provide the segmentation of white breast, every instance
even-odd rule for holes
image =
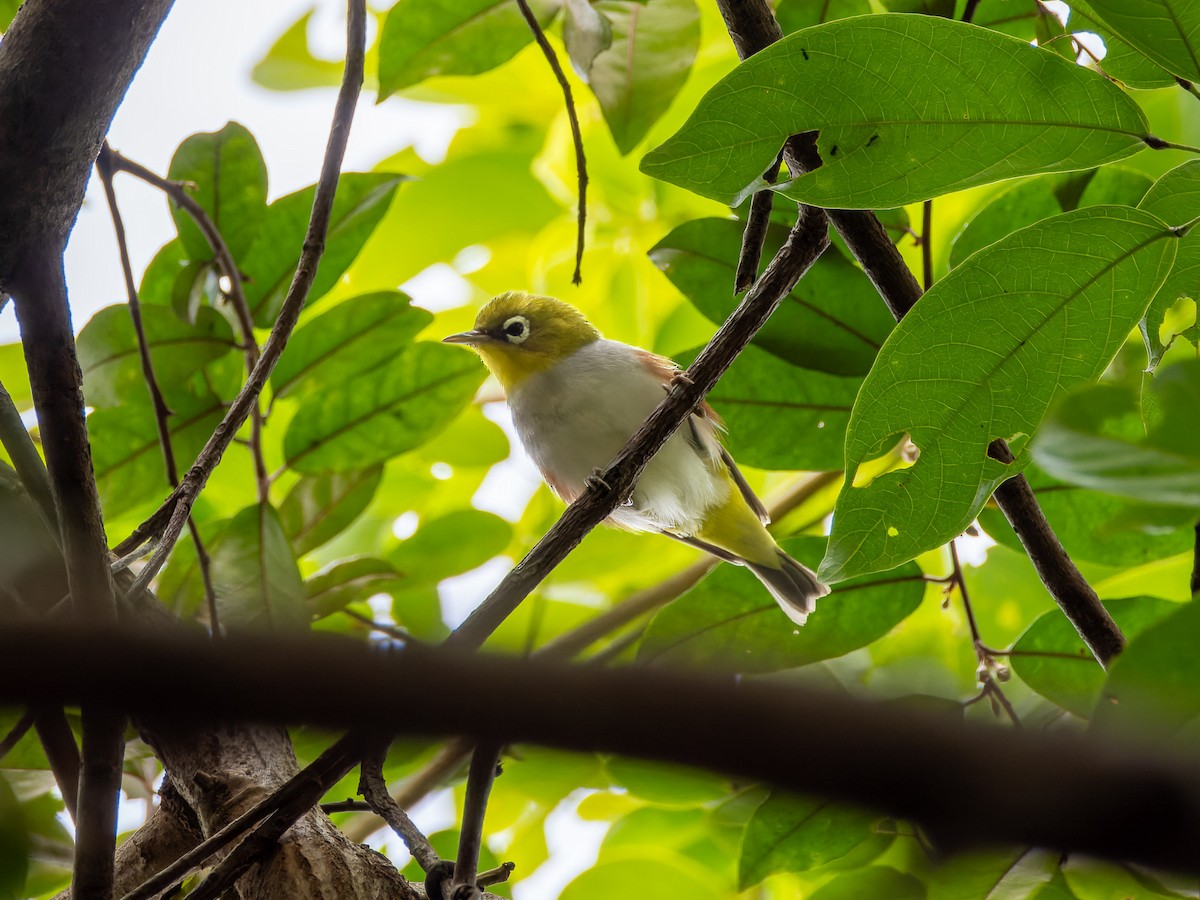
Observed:
[[[580,349],[548,372],[536,374],[521,384],[509,398],[515,426],[524,446],[550,484],[568,501],[583,491],[587,477],[610,462],[665,395],[661,379],[645,368],[637,349],[615,341],[599,340]],[[728,497],[728,481],[721,476],[719,450],[709,425],[699,427],[699,449],[690,425],[686,422],[649,462],[634,492],[632,506],[619,508],[611,517],[615,524],[634,530],[672,529],[688,535],[697,531],[705,511]]]

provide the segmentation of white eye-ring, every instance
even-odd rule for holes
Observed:
[[[519,315],[511,317],[504,322],[502,329],[508,342],[515,344],[521,344],[529,337],[530,331],[529,321],[526,317]]]

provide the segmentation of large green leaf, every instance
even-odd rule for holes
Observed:
[[[1138,210],[1119,207],[1094,207],[1054,217],[1019,231],[970,257],[929,291],[889,337],[860,392],[847,432],[846,472],[853,473],[908,434],[920,453],[914,465],[858,485],[848,479],[837,502],[829,547],[820,571],[829,583],[897,565],[962,533],[1000,482],[1019,472],[1029,458],[1018,445],[1016,463],[1007,466],[987,456],[990,441],[1033,435],[1051,402],[1071,387],[1097,376],[1107,365],[1169,271],[1177,240],[1161,221]]]
[[[1056,609],[1044,614],[1032,623],[1013,646],[1012,668],[1029,687],[1056,704],[1082,718],[1091,717],[1105,680],[1105,673],[1085,646],[1072,625],[1060,611]],[[1132,640],[1156,622],[1179,608],[1179,604],[1151,597],[1109,599],[1105,606],[1126,638]]]
[[[284,453],[288,465],[301,472],[344,471],[378,463],[418,446],[436,435],[468,404],[484,378],[484,369],[476,358],[458,348],[420,341],[390,363],[344,383],[332,385],[313,397],[303,413],[292,420],[284,437]]]
[[[588,82],[599,103],[606,122],[620,152],[626,155],[639,143],[667,109],[687,78],[700,43],[700,16],[695,0],[599,0],[593,8],[611,24],[611,42],[609,47],[596,55],[587,71]]]
[[[436,75],[473,75],[487,71],[505,62],[534,39],[515,0],[400,0],[391,9],[382,25],[379,65],[380,99]],[[530,7],[544,29],[560,7],[559,0],[530,0]]]
[[[1177,335],[1161,335],[1162,327],[1169,311],[1179,298],[1187,298],[1200,303],[1200,228],[1193,228],[1181,239],[1171,273],[1152,302],[1142,323],[1142,334],[1147,347],[1150,370],[1157,366],[1166,350]],[[1153,184],[1138,206],[1172,225],[1183,225],[1200,217],[1200,160],[1191,160],[1167,172]],[[1192,345],[1200,345],[1200,334],[1196,334],[1193,321]]]
[[[110,519],[144,503],[161,500],[169,490],[155,420],[148,399],[144,402],[92,412],[87,421],[98,488],[105,517]],[[173,401],[169,429],[178,471],[185,472],[223,417],[224,406],[215,395],[206,394],[199,397],[183,395]]]
[[[1004,191],[979,211],[954,238],[950,258],[951,266],[959,265],[970,254],[1020,228],[1060,213],[1090,206],[1110,204],[1136,206],[1151,185],[1150,179],[1141,173],[1115,166],[1109,167],[1065,175],[1047,175],[1023,181]]]
[[[479,510],[466,509],[451,512],[427,522],[390,554],[389,561],[406,579],[406,587],[428,585],[475,568],[504,551],[512,537],[512,526],[499,516]]]
[[[1104,384],[1079,389],[1055,407],[1034,444],[1033,455],[1042,468],[1063,481],[1149,503],[1200,507],[1200,420],[1196,414],[1200,406],[1200,360],[1189,360],[1161,369],[1152,380],[1144,398],[1130,385]]]
[[[924,900],[926,893],[925,885],[913,876],[886,866],[870,866],[837,876],[809,895],[810,900],[858,900],[869,897],[893,900]]]
[[[1091,10],[1120,37],[1163,68],[1175,75],[1193,81],[1200,81],[1200,6],[1191,0],[1088,0]]]
[[[754,343],[792,365],[843,375],[865,375],[894,323],[864,272],[839,253],[827,251],[804,276],[754,338]],[[740,251],[743,226],[738,221],[710,218],[690,221],[674,229],[650,251],[650,258],[683,294],[713,323],[722,325],[739,302],[733,293],[734,275]],[[770,259],[782,244],[788,231],[780,225],[770,226],[762,257]]]
[[[338,472],[329,472],[301,478],[288,493],[278,511],[284,532],[297,555],[301,556],[319,547],[343,531],[368,507],[382,479],[382,466],[375,466]]]
[[[265,162],[254,136],[240,123],[229,122],[217,132],[192,134],[180,144],[171,161],[168,173],[170,178],[195,184],[192,193],[219,230],[233,258],[237,261],[251,245],[265,215],[268,179]],[[208,260],[213,256],[208,242],[189,214],[173,203],[171,212],[184,247],[192,260]]]
[[[244,288],[256,326],[268,328],[272,325],[289,287],[299,258],[313,203],[315,188],[311,186],[280,198],[270,204],[258,235],[241,265],[247,280]],[[386,212],[397,187],[405,177],[387,173],[343,173],[340,177],[331,215],[324,253],[309,295],[310,303],[329,291],[353,261]]]
[[[872,12],[870,0],[781,0],[775,10],[776,19],[785,34],[789,34],[800,29],[846,17],[868,14]]]
[[[389,562],[371,557],[354,557],[337,563],[305,580],[304,586],[311,615],[315,618],[324,618],[367,596],[385,589],[401,579]]]
[[[1195,651],[1200,644],[1200,602],[1193,601],[1183,605],[1141,633],[1117,658],[1102,689],[1093,719],[1096,728],[1120,730],[1144,739],[1154,735],[1172,734],[1188,727],[1193,741],[1200,734],[1200,655]]]
[[[744,891],[776,872],[801,872],[824,865],[844,856],[873,836],[872,825],[879,817],[857,809],[776,790],[758,807],[744,832],[738,863],[738,889]]]
[[[252,69],[251,78],[255,83],[274,91],[300,90],[317,87],[334,87],[340,83],[344,67],[341,61],[317,59],[311,51],[308,40],[309,26],[316,9],[309,9],[281,34]]]
[[[796,667],[842,655],[877,640],[918,608],[926,588],[919,569],[913,563],[896,572],[863,578],[839,587],[832,595],[817,602],[817,610],[802,629],[792,626],[779,610],[775,602],[753,575],[741,567],[721,566],[690,591],[660,611],[650,623],[638,647],[639,662],[659,662],[703,668],[721,667],[742,672],[764,672]],[[802,562],[812,565],[820,554],[823,539],[806,537],[784,540],[782,547]]]
[[[751,347],[743,351],[707,397],[728,428],[723,441],[738,462],[764,469],[821,471],[842,469],[845,428],[862,379],[841,377],[790,366],[764,351]],[[690,361],[697,354],[694,350],[683,356]]]
[[[289,341],[271,377],[272,388],[277,396],[339,382],[376,367],[402,353],[417,334],[434,319],[428,311],[410,305],[410,298],[399,292],[379,292],[345,300],[299,327]]]
[[[601,863],[588,869],[578,876],[563,889],[559,900],[611,900],[615,897],[651,897],[673,900],[717,900],[728,895],[714,883],[711,872],[679,856],[658,855],[652,858],[629,855],[624,858]]]
[[[982,28],[927,16],[879,15],[842,20],[798,31],[750,58],[708,92],[682,130],[643,159],[642,169],[648,174],[734,206],[763,185],[763,175],[789,134],[816,130],[823,166],[783,186],[786,195],[820,206],[856,208],[893,207],[1016,176],[1093,167],[1127,157],[1143,148],[1148,123],[1136,104],[1109,81],[1052,53]]]
[[[973,851],[957,854],[941,861],[932,873],[929,885],[929,900],[1030,900],[1038,895],[1038,891],[1052,880],[1058,872],[1059,854],[1041,850],[994,849],[983,851]]]
[[[1094,33],[1103,40],[1106,52],[1100,64],[1091,64],[1129,88],[1146,90],[1176,85],[1175,77],[1115,33],[1100,19],[1085,0],[1075,0],[1070,5],[1069,28],[1072,33]]]
[[[118,407],[126,404],[148,402],[137,341],[128,306],[123,304],[104,308],[95,314],[78,335],[77,346],[80,365],[83,371],[85,395],[89,404],[96,408]],[[169,403],[184,391],[206,365],[234,351],[236,347],[230,324],[212,308],[199,308],[194,325],[182,320],[168,308],[156,305],[142,306],[142,321],[158,383]]]
[[[12,616],[11,602],[14,597],[29,612],[45,614],[69,593],[62,553],[52,532],[15,472],[7,463],[0,462],[0,548],[0,598],[0,607],[6,616]]]
[[[1193,545],[1192,521],[1179,523],[1179,511],[1146,506],[1116,496],[1071,485],[1053,478],[1035,465],[1029,465],[1025,474],[1054,533],[1072,558],[1110,566],[1138,566],[1184,552]],[[979,522],[987,533],[999,543],[1023,554],[1023,546],[1002,512],[991,503],[979,513]]]
[[[222,626],[228,628],[267,628],[278,629],[306,627],[310,618],[303,584],[292,552],[275,511],[270,505],[255,504],[237,513],[211,549],[211,573]]]

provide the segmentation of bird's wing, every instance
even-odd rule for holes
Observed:
[[[729,551],[699,539],[664,529],[660,533],[688,545],[706,552],[724,561],[739,565],[743,565],[743,560]]]
[[[696,411],[689,419],[689,440],[699,453],[706,455],[714,455],[714,449],[726,467],[732,479],[749,507],[764,525],[770,523],[770,516],[760,499],[756,496],[730,454],[719,441],[716,431],[725,431],[724,423],[710,405],[705,401],[698,406]],[[648,351],[639,350],[644,364],[667,385],[681,372],[678,366],[671,360]]]

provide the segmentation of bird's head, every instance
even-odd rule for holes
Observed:
[[[578,310],[566,303],[553,298],[511,290],[494,298],[479,312],[473,330],[445,337],[444,342],[470,345],[476,351],[508,392],[531,375],[549,369],[584,346],[600,338],[600,334]]]

